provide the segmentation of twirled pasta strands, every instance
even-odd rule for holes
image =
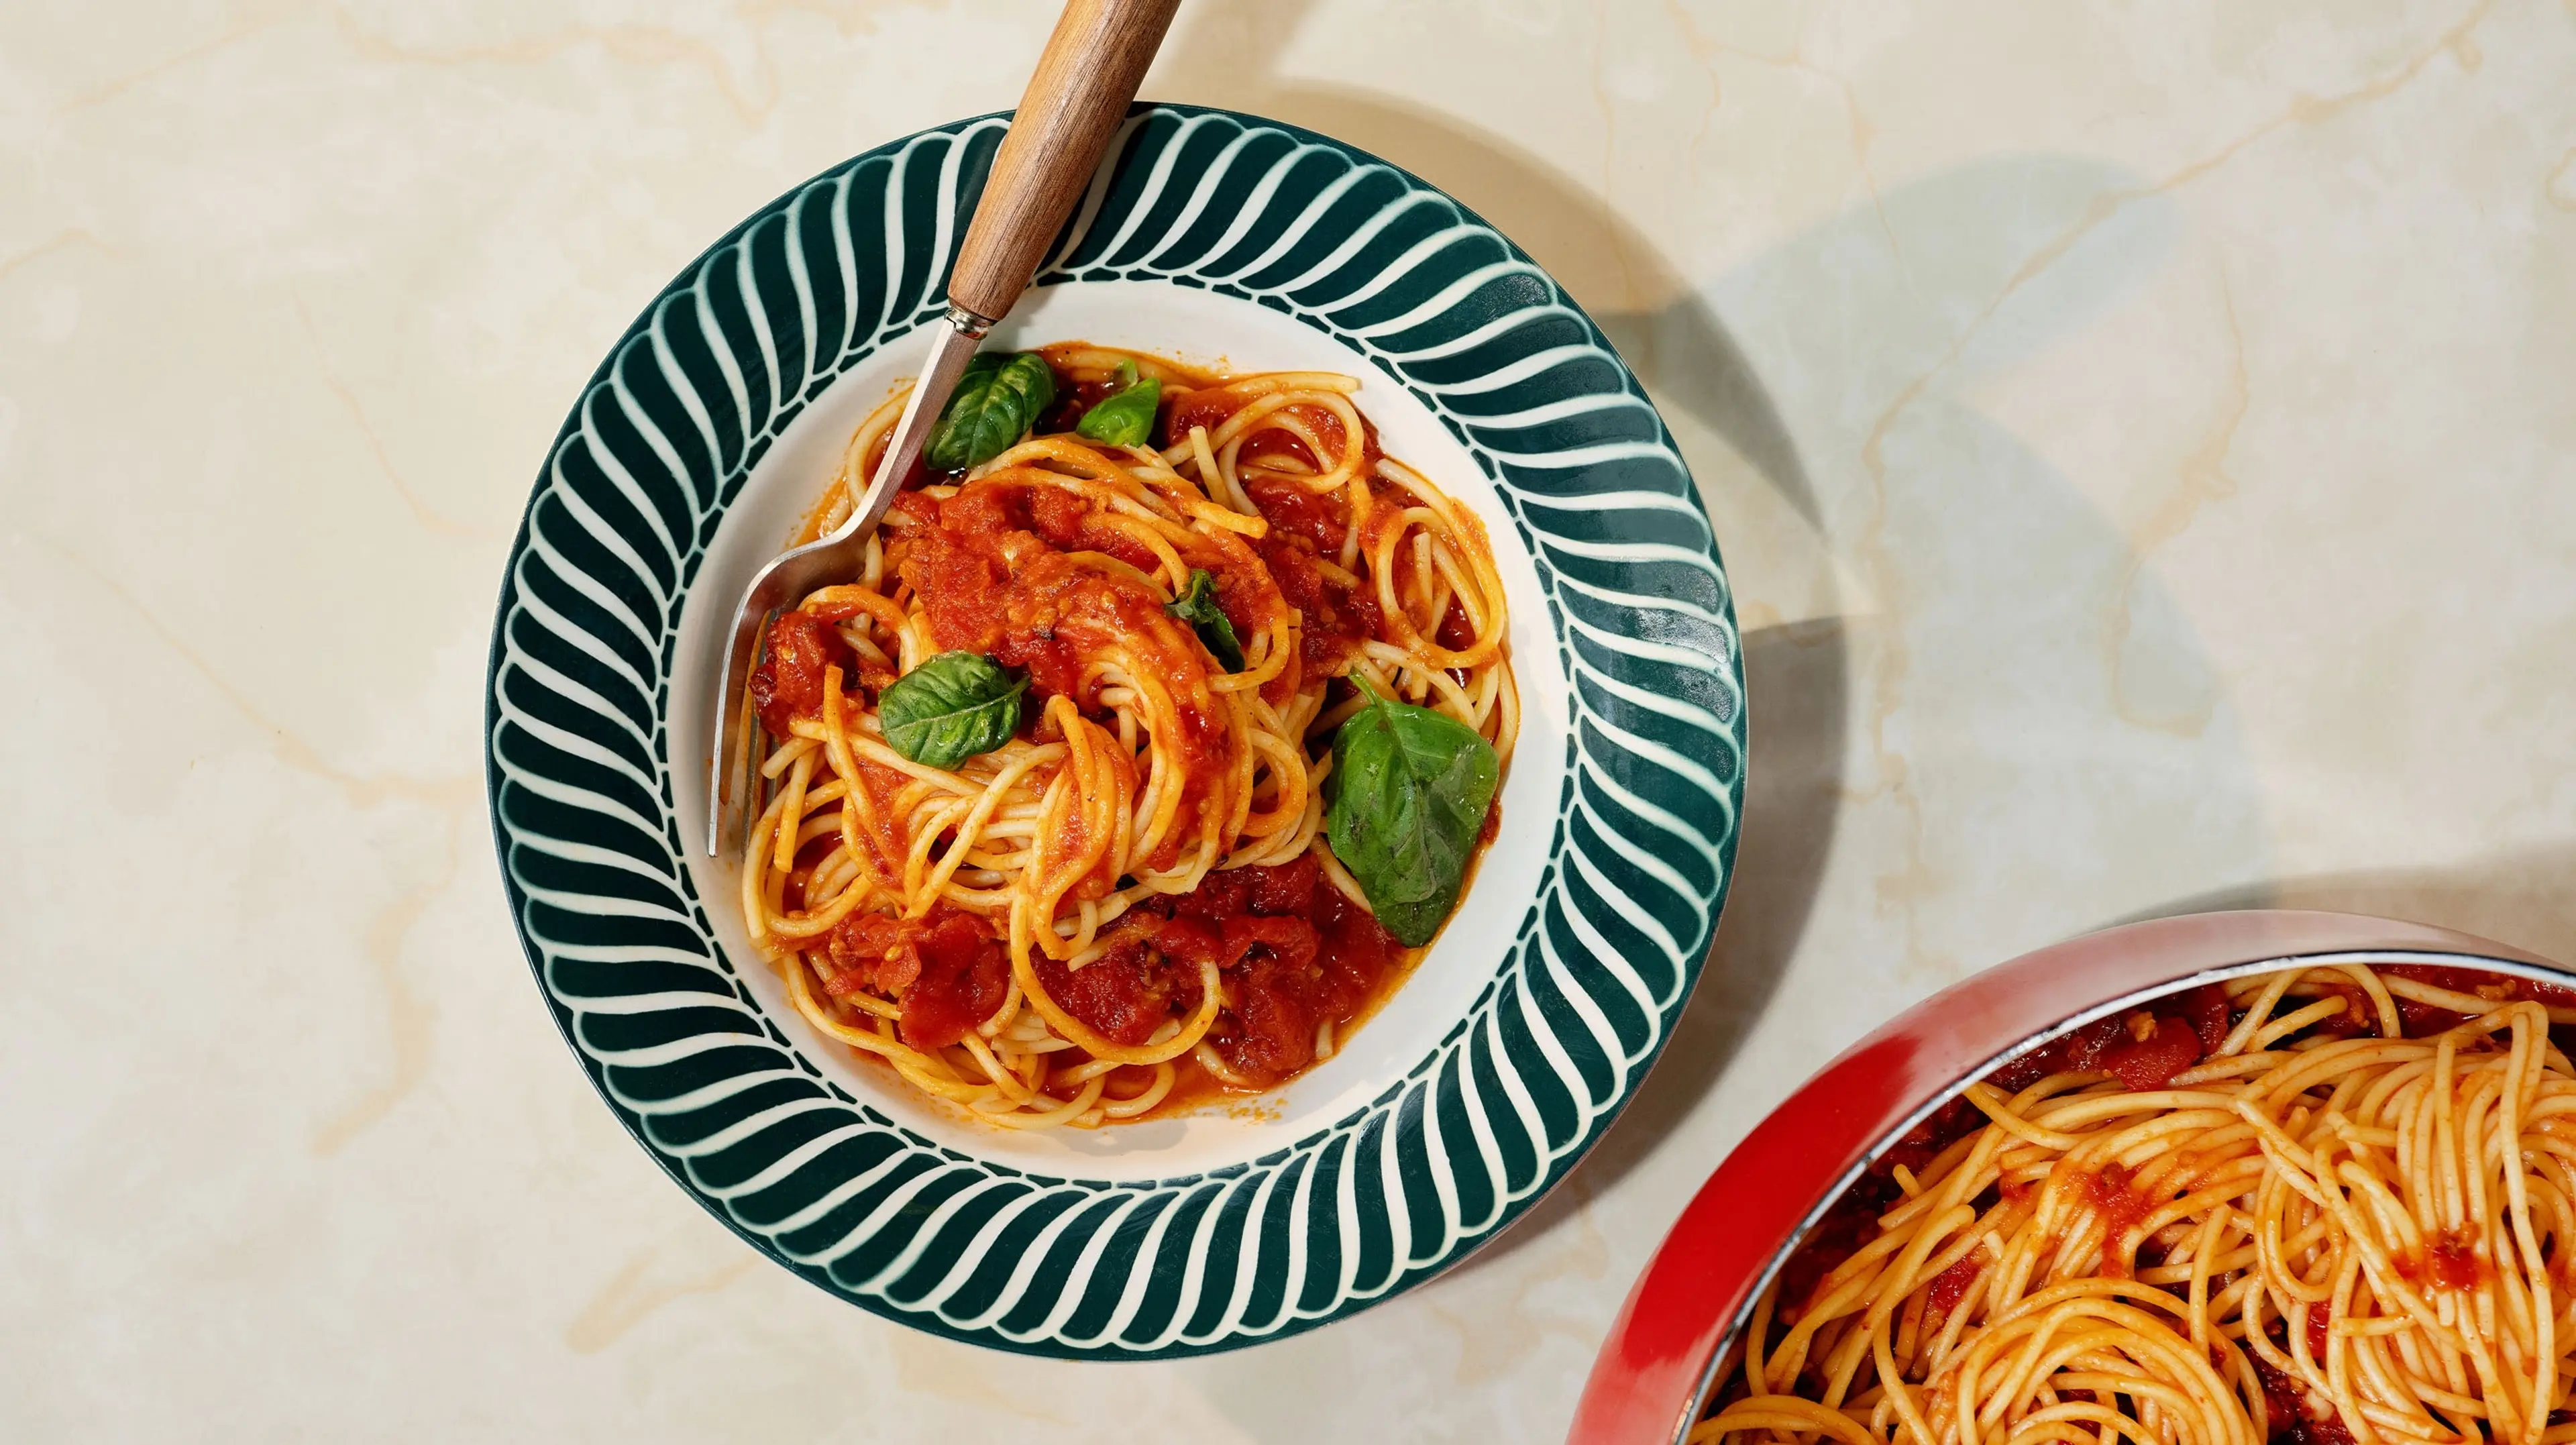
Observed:
[[[1357,672],[1384,693],[1434,705],[1484,734],[1507,761],[1518,725],[1518,697],[1506,658],[1507,607],[1486,536],[1470,512],[1377,452],[1348,376],[1288,372],[1212,382],[1159,359],[1071,343],[1048,351],[1061,373],[1095,381],[1124,360],[1217,420],[1178,431],[1166,449],[1096,447],[1070,435],[1029,436],[950,484],[918,492],[934,509],[973,489],[1082,527],[1081,542],[1023,562],[1127,590],[1145,609],[1143,634],[1103,639],[1080,654],[1077,697],[1058,690],[1004,746],[944,770],[908,760],[887,743],[868,696],[942,651],[929,605],[905,579],[903,509],[869,544],[862,576],[815,590],[799,606],[828,624],[852,660],[828,669],[819,709],[796,716],[759,768],[770,794],[745,852],[741,904],[752,939],[785,973],[790,1001],[819,1031],[887,1063],[911,1085],[1004,1128],[1088,1127],[1151,1115],[1197,1074],[1235,1085],[1210,1039],[1232,987],[1214,962],[1197,969],[1198,1006],[1174,1009],[1144,1044],[1121,1044],[1086,1024],[1048,989],[1104,956],[1131,910],[1199,888],[1214,872],[1317,858],[1328,886],[1362,897],[1321,842],[1331,732],[1341,718],[1325,704],[1332,676]],[[1380,625],[1319,666],[1304,613],[1283,604],[1241,635],[1241,670],[1174,664],[1159,612],[1208,568],[1279,594],[1263,560],[1281,525],[1255,494],[1328,518],[1340,542],[1311,553],[1318,576],[1375,606]],[[830,953],[836,929],[875,914],[929,926],[948,909],[979,917],[1008,948],[1008,984],[1000,1005],[954,1045],[932,1050],[903,1042],[904,1001]],[[800,541],[838,524],[874,463],[906,397],[895,393],[861,423]],[[1337,1048],[1348,1027],[1329,1017],[1315,1031],[1318,1058]]]
[[[1765,1292],[1744,1335],[1723,1406],[1689,1438],[1854,1445],[2025,1445],[2050,1439],[2094,1445],[2259,1445],[2287,1423],[2269,1415],[2283,1397],[2312,1418],[2330,1414],[2358,1445],[2487,1440],[2556,1445],[2576,1437],[2565,1418],[2576,1366],[2576,1074],[2547,1031],[2567,1010],[2492,999],[2354,965],[2241,979],[2229,988],[2242,1017],[2215,1051],[2158,1091],[2135,1091],[2091,1075],[2051,1075],[2013,1094],[1978,1083],[1966,1095],[1987,1122],[1942,1150],[1877,1219],[1875,1233],[1796,1301]],[[2319,1037],[2319,1022],[2398,1030],[2400,1000],[2477,1015],[2433,1037]]]

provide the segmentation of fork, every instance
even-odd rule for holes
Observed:
[[[755,575],[734,613],[710,731],[708,853],[719,856],[734,848],[754,786],[749,679],[772,618],[816,587],[858,575],[868,539],[898,494],[981,340],[1014,305],[1102,158],[1176,10],[1180,0],[1070,0],[1056,24],[997,154],[950,274],[946,314],[931,324],[929,355],[880,463],[846,520],[828,535],[776,557]]]

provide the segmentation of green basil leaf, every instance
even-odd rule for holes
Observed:
[[[1167,613],[1191,624],[1209,653],[1226,673],[1240,672],[1244,666],[1244,655],[1232,624],[1215,599],[1215,577],[1206,569],[1193,569],[1187,588],[1179,598],[1166,606]]]
[[[1160,382],[1155,378],[1138,379],[1133,362],[1121,361],[1117,369],[1121,387],[1087,410],[1076,425],[1077,434],[1087,439],[1113,446],[1141,446],[1150,443],[1160,399]]]
[[[1381,925],[1408,947],[1428,943],[1455,906],[1499,780],[1499,762],[1492,745],[1471,728],[1433,710],[1381,697],[1364,680],[1357,683],[1369,701],[1342,724],[1333,741],[1334,768],[1327,778],[1327,836],[1336,857],[1360,885]]]
[[[1013,354],[996,372],[996,383],[1009,386],[1019,393],[1031,424],[1055,400],[1057,385],[1051,365],[1037,352]]]
[[[985,462],[1019,441],[1055,397],[1054,375],[1045,359],[1034,353],[979,353],[973,357],[924,448],[930,468],[955,473]]]
[[[1030,684],[1024,676],[1016,679],[988,657],[955,650],[934,656],[887,687],[879,698],[879,722],[888,744],[907,759],[935,768],[953,768],[966,759],[1002,747],[1018,729],[1023,695]]]

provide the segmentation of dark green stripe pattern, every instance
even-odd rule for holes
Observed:
[[[1254,1162],[1145,1184],[1042,1177],[940,1148],[839,1088],[759,1006],[715,935],[683,860],[674,789],[700,787],[668,758],[669,673],[681,604],[730,501],[780,432],[833,381],[938,313],[952,252],[1006,121],[965,121],[868,152],[765,207],[689,267],[636,321],[574,406],[535,487],[499,602],[489,672],[487,785],[509,902],[540,986],[576,1055],[619,1117],[680,1184],[751,1243],[816,1284],[904,1324],[1003,1349],[1080,1358],[1171,1357],[1231,1348],[1309,1328],[1390,1296],[1454,1263],[1522,1212],[1597,1140],[1664,1043],[1699,971],[1734,862],[1746,734],[1738,641],[1726,579],[1687,470],[1653,407],[1597,329],[1523,253],[1455,202],[1408,174],[1321,136],[1225,111],[1141,105],[1051,253],[1039,286],[1115,278],[1205,289],[1267,307],[1334,337],[1437,414],[1494,482],[1540,578],[1555,653],[1518,656],[1526,687],[1568,693],[1569,736],[1523,735],[1523,748],[1563,747],[1569,771],[1540,888],[1466,1018],[1370,1105]]]

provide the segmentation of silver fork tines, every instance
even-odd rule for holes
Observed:
[[[931,328],[931,352],[874,476],[848,518],[831,534],[776,557],[757,573],[734,612],[724,668],[715,697],[709,756],[708,853],[719,857],[739,845],[747,804],[754,795],[752,735],[748,684],[772,616],[821,585],[855,577],[863,566],[865,544],[897,494],[975,350],[994,322],[954,304]],[[727,757],[739,758],[729,780]]]

